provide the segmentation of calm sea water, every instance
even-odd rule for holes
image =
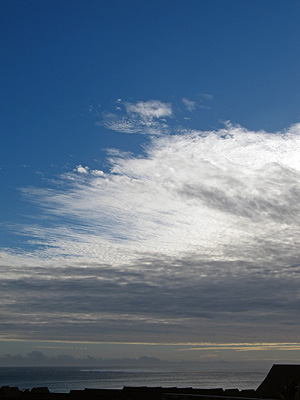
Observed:
[[[256,389],[266,376],[266,372],[248,372],[234,371],[218,372],[179,370],[172,370],[147,368],[127,369],[123,367],[107,368],[61,367],[0,367],[0,386],[8,385],[11,386],[17,386],[21,389],[30,389],[34,387],[47,386],[51,392],[68,392],[72,389],[81,390],[85,388],[109,388],[120,389],[124,386],[150,386],[208,388],[221,388],[226,389],[230,388],[247,389]]]

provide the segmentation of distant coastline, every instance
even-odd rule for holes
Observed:
[[[0,356],[0,367],[32,367],[36,366],[43,367],[58,367],[62,366],[69,367],[75,366],[76,367],[98,367],[102,366],[109,367],[117,366],[130,367],[164,367],[177,368],[175,367],[185,368],[209,370],[230,370],[234,369],[243,370],[255,370],[268,372],[270,366],[269,362],[261,362],[263,363],[253,362],[244,363],[236,362],[230,362],[222,360],[206,362],[199,360],[200,361],[183,360],[177,361],[162,360],[155,357],[143,356],[136,358],[121,358],[107,359],[88,356],[84,358],[76,358],[69,355],[47,356],[40,351],[33,351],[23,355],[18,354],[14,355],[8,354]]]

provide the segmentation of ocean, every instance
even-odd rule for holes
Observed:
[[[51,392],[68,392],[73,389],[82,390],[86,388],[109,389],[121,389],[125,386],[148,386],[210,388],[218,388],[229,389],[233,388],[244,389],[256,389],[266,376],[266,372],[224,371],[211,371],[170,369],[166,368],[147,368],[102,367],[97,368],[73,367],[0,367],[0,386],[17,386],[20,390],[38,387],[47,386]]]

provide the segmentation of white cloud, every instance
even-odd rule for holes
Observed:
[[[0,257],[2,270],[1,295],[7,310],[0,317],[6,319],[8,335],[33,335],[34,326],[47,337],[66,337],[71,330],[74,339],[88,334],[92,341],[101,332],[102,338],[118,339],[130,331],[132,340],[141,340],[151,332],[152,340],[196,340],[200,331],[201,337],[218,341],[241,337],[251,339],[251,332],[263,339],[275,341],[286,335],[286,341],[295,341],[299,332],[290,326],[300,324],[298,313],[300,299],[297,286],[300,269],[300,160],[300,123],[283,132],[271,133],[249,131],[241,127],[227,124],[223,130],[206,132],[182,130],[180,134],[153,136],[142,157],[116,151],[110,153],[111,171],[105,174],[79,165],[74,172],[61,176],[56,188],[41,189],[26,188],[23,193],[43,208],[39,225],[18,226],[18,232],[31,237],[31,244],[35,250],[16,253],[5,249]],[[22,300],[22,312],[16,312]]]
[[[101,170],[92,170],[91,173],[96,176],[103,176],[104,174],[105,173]]]
[[[44,202],[51,213],[87,224],[96,236],[105,234],[101,242],[112,249],[117,237],[129,253],[137,247],[140,251],[159,252],[172,256],[185,252],[199,252],[216,257],[225,257],[224,252],[237,243],[233,257],[243,257],[247,248],[259,240],[268,239],[282,244],[282,232],[297,230],[299,221],[299,193],[298,176],[300,165],[298,160],[299,148],[299,136],[294,134],[273,134],[249,132],[239,127],[229,127],[218,132],[192,132],[188,134],[161,137],[153,140],[146,157],[132,157],[120,154],[111,155],[111,173],[105,177],[89,176],[88,181],[77,180],[75,176],[65,175],[64,191],[36,190],[37,203]],[[97,243],[92,252],[103,260],[102,250]],[[88,168],[79,166],[79,171],[86,176]],[[294,234],[288,236],[284,241],[295,239]],[[109,261],[118,259],[115,253]],[[232,258],[227,254],[226,259]]]
[[[83,165],[78,165],[75,170],[76,171],[81,174],[88,174],[89,170],[89,169],[86,165],[86,167],[81,166]]]
[[[132,114],[130,113],[138,114],[142,119],[146,119],[151,120],[155,118],[169,117],[172,116],[172,107],[170,103],[164,103],[160,101],[156,100],[150,100],[145,102],[141,101],[136,103],[132,103],[126,102],[125,105],[127,113]]]
[[[84,167],[82,165],[78,165],[74,170],[74,172],[76,172],[80,174],[86,175],[91,174],[95,176],[103,176],[104,174],[105,173],[101,170],[91,170],[88,166]]]

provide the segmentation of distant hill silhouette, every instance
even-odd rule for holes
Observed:
[[[170,364],[170,362],[161,360],[157,358],[153,357],[144,356],[137,358],[104,359],[88,356],[82,359],[67,355],[61,355],[53,357],[48,357],[40,351],[33,351],[28,353],[24,356],[7,354],[0,357],[0,366],[99,366],[103,365],[108,366],[118,365],[123,366],[156,366]]]

